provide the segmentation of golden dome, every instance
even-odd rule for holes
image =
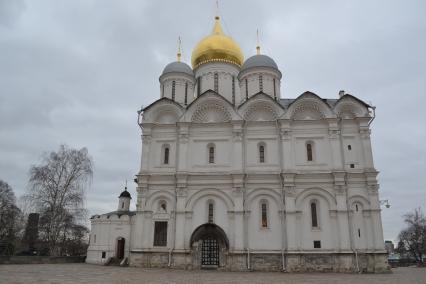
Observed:
[[[244,58],[243,54],[238,44],[230,37],[224,34],[220,24],[220,20],[217,15],[215,18],[215,23],[212,34],[206,37],[199,42],[195,48],[192,53],[192,65],[194,69],[201,65],[205,63],[214,61],[231,63],[240,66],[243,64]]]

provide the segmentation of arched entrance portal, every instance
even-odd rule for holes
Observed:
[[[116,258],[119,259],[123,259],[124,257],[124,251],[125,243],[125,239],[120,237],[120,238],[117,239],[116,254]]]
[[[190,244],[193,256],[193,264],[202,268],[216,268],[225,266],[226,258],[225,260],[224,254],[229,248],[229,242],[224,230],[215,224],[211,223],[207,223],[202,225],[195,229],[192,235],[190,240]]]

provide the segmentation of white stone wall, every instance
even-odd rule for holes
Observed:
[[[116,247],[118,238],[125,238],[125,257],[129,256],[131,241],[130,237],[131,233],[131,218],[127,215],[121,215],[120,217],[116,214],[111,214],[109,219],[107,215],[95,215],[91,220],[90,244],[88,248],[86,262],[88,263],[101,264],[107,261],[108,258],[116,256]],[[102,252],[105,252],[105,258],[102,258]]]

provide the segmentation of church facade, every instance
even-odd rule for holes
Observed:
[[[179,60],[166,66],[159,79],[161,98],[139,112],[139,124],[142,130],[142,155],[140,169],[136,176],[137,194],[134,200],[127,190],[121,193],[117,210],[106,214],[92,216],[90,240],[86,262],[102,264],[114,258],[133,266],[193,269],[212,268],[237,271],[252,270],[275,271],[355,271],[382,272],[388,270],[381,220],[377,176],[378,172],[374,167],[370,137],[370,125],[374,117],[374,107],[342,91],[332,98],[322,98],[311,92],[306,92],[292,100],[280,94],[282,74],[273,59],[260,53],[259,46],[256,54],[245,60],[237,43],[222,31],[219,17],[215,17],[215,23],[212,34],[201,40],[192,53],[192,68]],[[136,211],[129,211],[130,200],[136,201]]]

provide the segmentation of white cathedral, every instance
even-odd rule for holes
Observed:
[[[290,271],[383,272],[388,270],[387,257],[384,246],[377,178],[378,171],[374,168],[370,136],[370,125],[374,118],[374,107],[353,96],[341,91],[331,98],[326,99],[308,91],[293,99],[283,98],[280,91],[282,74],[273,59],[261,53],[258,45],[257,54],[244,61],[243,53],[236,42],[222,31],[220,20],[217,15],[212,33],[200,41],[192,52],[192,68],[180,60],[168,64],[159,78],[161,98],[140,111],[138,122],[142,130],[142,154],[140,170],[134,179],[137,184],[136,211],[129,211],[131,196],[127,189],[120,194],[117,211],[91,217],[90,241],[86,262],[104,264],[113,260],[133,266],[193,269],[209,268],[234,271],[260,270],[267,271]]]

